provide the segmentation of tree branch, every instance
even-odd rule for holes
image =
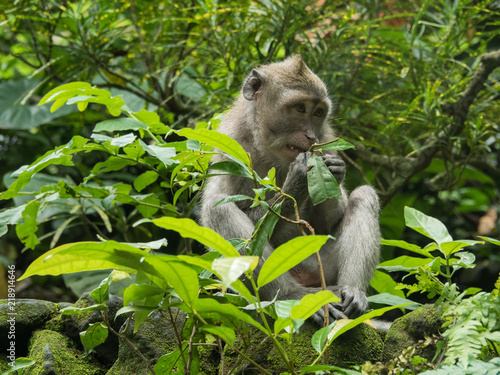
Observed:
[[[493,70],[500,66],[500,49],[498,51],[487,53],[480,57],[481,64],[471,79],[465,90],[457,101],[448,103],[444,103],[441,105],[443,112],[453,118],[455,122],[438,135],[430,136],[421,149],[417,152],[416,156],[411,158],[399,157],[391,157],[375,154],[370,151],[362,144],[356,144],[357,154],[359,158],[373,165],[395,170],[395,176],[391,184],[381,198],[382,206],[385,206],[400,189],[407,184],[411,177],[429,166],[434,156],[441,148],[441,146],[449,143],[450,138],[458,135],[463,131],[469,112],[470,107],[484,86]]]

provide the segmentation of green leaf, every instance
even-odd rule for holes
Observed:
[[[115,119],[107,120],[97,123],[92,132],[104,132],[102,131],[112,132],[128,130],[132,130],[145,129],[147,128],[143,123],[135,119],[131,118],[119,118]]]
[[[40,243],[36,235],[38,228],[37,216],[40,205],[40,202],[36,201],[31,201],[25,208],[22,214],[24,221],[22,224],[17,224],[16,229],[16,233],[18,237],[23,243],[27,247],[33,250],[35,246]]]
[[[174,351],[170,353],[164,355],[160,357],[158,361],[154,367],[156,374],[171,374],[175,368],[183,369],[183,363],[181,353],[179,348]],[[187,352],[189,347],[187,342],[185,340],[182,344],[182,349],[186,358],[188,354]],[[177,373],[181,374],[184,372],[179,372]]]
[[[237,257],[240,255],[233,246],[221,236],[217,233],[209,228],[200,226],[190,219],[183,219],[168,217],[164,217],[150,221],[155,225],[163,228],[176,231],[183,237],[191,238],[218,252],[226,257]]]
[[[292,326],[293,323],[291,318],[287,318],[277,317],[279,318],[275,320],[274,325],[274,331],[275,335],[278,335],[282,330]]]
[[[208,298],[198,299],[194,306],[195,311],[201,314],[217,313],[223,316],[228,316],[240,320],[257,328],[263,332],[267,333],[264,327],[259,323],[248,315],[242,312],[236,307],[230,304],[222,304],[218,302],[214,299]]]
[[[330,303],[338,302],[341,300],[332,292],[327,290],[323,290],[313,294],[306,295],[302,298],[299,305],[294,306],[291,312],[291,319],[306,319],[313,315],[316,312],[323,306]]]
[[[152,145],[148,145],[141,140],[139,140],[139,143],[144,150],[149,154],[164,163],[165,167],[172,165],[176,161],[172,160],[176,155],[176,151],[175,148],[171,147]]]
[[[91,84],[86,82],[73,82],[61,85],[53,89],[43,96],[38,105],[41,105],[55,100],[59,97],[65,96],[69,97],[73,96],[77,92],[83,92],[91,88]]]
[[[495,239],[483,236],[478,236],[478,238],[480,238],[486,241],[496,245],[500,246],[500,240]]]
[[[305,319],[292,319],[290,318],[292,311],[294,307],[300,304],[300,300],[277,300],[274,304],[276,315],[280,318],[286,320],[290,319],[292,323],[294,332],[298,332],[301,327],[305,321]],[[284,329],[289,333],[292,331],[288,324]]]
[[[199,327],[204,331],[210,333],[219,337],[223,340],[230,345],[232,345],[233,344],[236,337],[234,329],[231,328],[226,326],[217,326],[206,324]]]
[[[382,239],[380,244],[387,246],[393,246],[407,250],[428,257],[432,258],[432,256],[428,251],[423,249],[417,245],[411,244],[405,241],[401,240],[388,240]]]
[[[177,257],[169,256],[149,256],[147,260],[164,278],[171,287],[176,291],[179,296],[188,306],[192,306],[198,298],[199,284],[197,272],[192,268],[183,262],[177,260]]]
[[[225,161],[221,162],[215,163],[209,166],[209,171],[215,170],[220,171],[225,173],[222,174],[228,174],[242,177],[252,179],[253,177],[249,169],[245,165],[239,164],[233,161]]]
[[[253,233],[252,234],[252,240],[248,244],[247,248],[251,255],[262,256],[263,251],[267,243],[270,239],[276,225],[279,219],[277,215],[272,212],[268,210],[256,225]],[[281,205],[274,205],[274,212],[281,213]]]
[[[109,301],[109,287],[112,281],[112,278],[113,272],[101,282],[98,288],[94,289],[90,294],[90,298],[92,298],[97,304],[101,304],[105,303]]]
[[[14,361],[12,366],[8,366],[7,370],[1,374],[5,375],[13,373],[20,374],[24,373],[23,368],[26,368],[31,366],[35,364],[35,362],[31,359],[23,357],[18,357]],[[15,372],[18,371],[20,372]]]
[[[134,181],[134,188],[139,192],[143,190],[146,187],[153,183],[158,179],[159,175],[159,174],[153,171],[146,171],[137,177]]]
[[[33,175],[50,165],[58,165],[73,166],[72,157],[71,155],[74,141],[79,142],[76,136],[68,144],[58,147],[54,150],[49,151],[29,166],[23,166],[13,173],[13,177],[17,175],[17,180],[12,183],[7,191],[0,194],[0,199],[10,199],[16,196],[19,191],[30,182]]]
[[[263,265],[259,274],[258,281],[258,288],[262,287],[301,262],[308,257],[318,251],[325,244],[328,239],[328,236],[305,236],[297,237],[276,248]]]
[[[313,365],[302,368],[300,375],[313,374],[317,374],[330,373],[344,375],[361,375],[361,372],[350,370],[336,366],[332,365]]]
[[[103,343],[104,343],[108,336],[108,328],[104,322],[97,322],[92,324],[91,324],[87,330],[83,332],[80,332],[80,337],[83,345],[86,352]]]
[[[158,296],[162,296],[165,294],[165,290],[161,288],[156,287],[152,285],[138,284],[130,284],[123,292],[124,298],[123,302],[124,306],[128,305],[132,302],[136,303],[149,297]],[[144,306],[143,302],[140,306]]]
[[[317,150],[321,149],[322,150],[330,150],[341,151],[349,149],[354,149],[355,147],[354,145],[342,139],[339,139],[338,141],[325,145],[318,149],[315,150]]]
[[[338,199],[342,197],[341,191],[337,182],[332,174],[329,170],[322,158],[316,155],[312,155],[307,162],[309,169],[307,173],[308,189],[313,205],[316,205],[328,199]]]
[[[447,229],[442,222],[437,219],[426,215],[419,211],[411,207],[405,206],[404,211],[405,221],[407,226],[424,235],[434,240],[439,244],[446,242],[454,241],[453,240],[449,233]]]
[[[225,293],[228,287],[235,281],[244,273],[250,270],[251,272],[257,265],[260,257],[254,256],[240,256],[238,257],[233,257],[219,258],[214,260],[212,264],[212,268],[218,275],[222,280],[223,293]]]
[[[106,241],[104,242],[87,242],[71,243],[62,245],[45,253],[31,263],[27,270],[19,280],[35,275],[59,275],[65,273],[79,272],[84,271],[116,268],[128,272],[134,273],[139,269],[144,268],[155,275],[159,274],[151,267],[149,267],[141,260],[148,252],[126,245],[113,241]]]
[[[219,149],[241,161],[248,166],[250,166],[250,160],[246,152],[238,142],[226,135],[213,130],[203,129],[194,130],[189,128],[184,128],[176,132],[178,135],[183,136],[189,139],[194,139]]]
[[[375,303],[393,306],[403,304],[409,303],[413,305],[405,306],[405,309],[412,310],[418,308],[421,304],[410,300],[405,298],[402,298],[393,294],[387,293],[382,293],[374,295],[368,297],[368,301],[371,303]]]
[[[135,165],[135,162],[131,160],[120,158],[116,156],[110,156],[107,160],[96,164],[92,169],[92,173],[94,176],[100,173],[118,171],[122,169],[128,165]]]
[[[363,315],[353,320],[347,319],[338,320],[335,326],[329,336],[329,344],[337,338],[337,337],[351,329],[367,320],[383,315],[385,312],[393,310],[393,309],[405,307],[415,303],[411,302],[413,303],[408,303],[377,309]]]
[[[478,244],[484,244],[484,242],[482,241],[468,240],[455,240],[457,241],[444,242],[440,244],[440,249],[444,255],[449,256],[461,250],[465,247],[472,246]]]
[[[382,293],[387,292],[403,298],[406,296],[401,290],[396,290],[397,283],[387,274],[378,270],[376,270],[374,275],[371,280],[370,284],[377,292]]]
[[[252,200],[254,199],[250,197],[245,195],[235,195],[223,199],[218,202],[214,205],[214,207],[220,205],[232,202],[240,201],[245,200]]]
[[[95,304],[90,306],[79,308],[80,307],[69,306],[62,309],[60,311],[62,315],[75,315],[80,314],[83,312],[107,311],[108,311],[108,309],[107,305],[103,304]]]
[[[391,272],[404,271],[409,271],[429,264],[434,260],[429,258],[420,258],[408,256],[401,256],[385,262],[380,263],[376,268],[381,269]]]
[[[311,343],[314,349],[319,353],[321,353],[324,347],[327,342],[328,336],[336,324],[336,321],[327,326],[328,327],[323,327],[314,333],[311,339]]]
[[[0,83],[0,129],[9,129],[15,131],[32,129],[41,125],[46,124],[61,116],[76,112],[76,108],[68,106],[54,114],[50,110],[50,105],[43,105],[41,106],[33,105],[29,99],[33,99],[36,92],[40,84],[40,80],[36,79],[16,79],[14,80],[5,80]]]
[[[124,147],[134,142],[137,137],[134,134],[130,133],[122,136],[112,138],[110,141],[111,146],[122,147]]]

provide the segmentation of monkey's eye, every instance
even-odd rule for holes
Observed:
[[[300,113],[305,113],[306,109],[305,110],[305,105],[303,104],[298,104],[294,106],[295,110]]]
[[[315,110],[314,115],[314,116],[319,117],[323,117],[324,113],[324,109],[323,108],[319,108]]]

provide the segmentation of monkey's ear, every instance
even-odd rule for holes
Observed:
[[[253,69],[250,75],[247,79],[243,86],[242,93],[243,91],[243,96],[245,99],[250,101],[255,99],[255,96],[258,91],[261,87],[263,81],[261,75],[257,70]]]

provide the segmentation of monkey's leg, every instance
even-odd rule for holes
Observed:
[[[335,233],[336,240],[332,242],[333,249],[327,249],[327,257],[331,256],[334,258],[329,260],[335,267],[335,283],[334,292],[342,298],[343,311],[348,316],[358,316],[365,312],[368,305],[365,293],[379,260],[380,247],[379,210],[378,198],[373,188],[369,186],[361,186],[352,192],[349,197],[345,213]]]

